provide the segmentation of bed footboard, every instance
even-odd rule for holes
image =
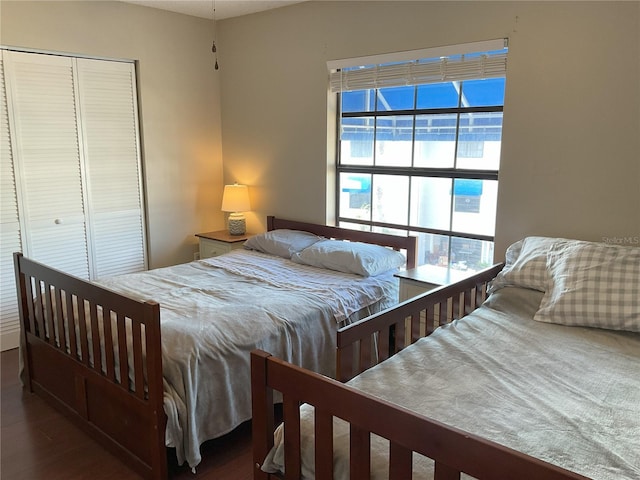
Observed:
[[[374,433],[389,440],[389,478],[406,480],[412,477],[412,451],[433,459],[435,463],[434,479],[439,480],[459,479],[462,471],[476,478],[512,478],[537,480],[586,479],[582,476],[441,423],[366,394],[341,383],[290,364],[261,351],[251,353],[253,410],[253,439],[254,479],[268,479],[272,476],[260,470],[260,466],[273,445],[274,411],[273,390],[283,393],[283,419],[285,427],[285,479],[301,479],[300,403],[307,402],[315,407],[315,478],[333,479],[333,443],[332,420],[334,416],[342,419],[350,424],[350,478],[370,478],[370,435]]]
[[[145,478],[167,479],[167,457],[164,442],[166,418],[163,409],[163,389],[160,335],[160,311],[158,303],[136,301],[28,259],[20,253],[14,253],[14,260],[21,326],[21,353],[24,359],[23,381],[26,387],[44,398]]]
[[[504,263],[499,263],[461,281],[438,288],[355,323],[339,329],[337,336],[337,379],[344,382],[352,378],[359,373],[384,360],[422,337],[431,334],[437,327],[466,316],[482,304],[487,295],[487,285],[503,267]]]

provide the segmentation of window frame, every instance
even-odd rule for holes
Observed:
[[[345,226],[353,225],[370,230],[379,229],[387,229],[406,232],[410,234],[426,234],[446,237],[448,245],[448,267],[453,266],[452,247],[455,238],[495,243],[495,235],[478,234],[454,230],[454,221],[456,196],[454,192],[455,180],[460,179],[486,180],[498,182],[499,166],[495,169],[477,169],[461,168],[457,165],[460,159],[458,153],[463,128],[460,120],[467,114],[487,113],[504,115],[504,100],[500,105],[482,106],[462,106],[462,92],[459,92],[458,106],[442,108],[422,108],[391,110],[378,110],[379,91],[389,89],[387,85],[354,89],[350,91],[371,90],[375,99],[373,109],[364,111],[342,111],[342,91],[337,91],[336,119],[335,192],[335,209],[334,216],[338,225]],[[415,167],[416,158],[412,153],[411,166],[396,166],[376,165],[376,138],[378,131],[378,118],[408,116],[413,119],[412,151],[415,151],[416,139],[416,119],[423,115],[456,115],[455,149],[453,165],[449,167]],[[368,219],[341,217],[341,176],[348,173],[370,175],[373,183],[374,175],[388,175],[406,177],[409,183],[408,206],[404,224],[383,222],[373,219],[373,213],[369,212]],[[444,178],[451,179],[451,204],[449,210],[449,230],[415,225],[411,225],[411,188],[415,177],[430,178]],[[365,117],[373,121],[373,165],[343,165],[341,142],[343,119]],[[461,82],[479,80],[483,77],[464,78]],[[506,73],[492,78],[506,78]],[[414,94],[414,108],[417,97],[417,90]],[[503,123],[500,127],[502,144]],[[425,83],[413,85],[416,89]],[[453,80],[443,80],[444,84]],[[419,265],[425,262],[420,260]]]

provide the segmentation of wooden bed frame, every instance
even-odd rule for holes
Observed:
[[[168,477],[167,454],[164,440],[166,421],[163,406],[163,385],[161,348],[160,305],[155,302],[140,302],[30,260],[19,253],[14,253],[14,260],[21,326],[21,346],[24,363],[23,382],[28,389],[44,398],[74,421],[89,434],[145,478],[164,479]],[[326,237],[379,244],[407,252],[407,264],[414,267],[417,238],[380,234],[278,219],[271,216],[267,218],[268,230],[291,229],[308,231]],[[77,321],[84,317],[91,321]]]
[[[435,479],[440,480],[459,479],[461,472],[480,478],[557,479],[585,479],[579,475],[412,412],[344,385],[339,382],[292,365],[261,351],[253,351],[252,355],[253,447],[254,479],[284,478],[280,475],[263,473],[259,467],[274,444],[275,415],[273,401],[274,390],[283,394],[282,416],[285,424],[285,479],[299,479],[301,475],[300,415],[298,406],[305,401],[315,407],[315,478],[333,479],[332,417],[338,417],[350,423],[350,474],[352,479],[370,478],[370,432],[390,440],[390,479],[410,479],[412,451],[433,459],[435,463]],[[341,381],[349,379],[417,340],[422,335],[429,335],[437,326],[468,314],[480,305],[486,297],[486,285],[504,266],[500,263],[460,282],[434,290],[340,330],[338,336],[339,373]],[[378,357],[374,355],[372,335],[378,335]]]

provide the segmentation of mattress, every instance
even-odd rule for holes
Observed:
[[[136,299],[157,301],[161,308],[161,323],[164,393],[164,409],[167,416],[166,445],[175,448],[178,462],[196,467],[201,459],[199,448],[204,441],[224,435],[251,417],[251,405],[249,352],[256,348],[267,350],[291,362],[326,375],[335,376],[336,331],[339,326],[397,303],[398,285],[392,273],[367,278],[297,264],[287,259],[247,250],[236,250],[219,257],[143,272],[102,279],[98,283],[110,289]]]
[[[584,327],[571,327],[537,322],[532,319],[543,294],[534,290],[506,287],[491,295],[482,307],[463,319],[438,329],[431,335],[350,381],[351,386],[434,419],[592,478],[617,480],[640,478],[640,334]],[[348,478],[348,427],[340,419],[334,419],[335,479]],[[303,478],[313,478],[313,409],[308,405],[302,405]],[[372,479],[387,479],[388,447],[387,441],[374,435],[372,439]],[[263,470],[273,472],[283,470],[283,430],[280,426],[275,435],[276,444],[263,465]],[[432,478],[432,462],[414,453],[414,478]]]

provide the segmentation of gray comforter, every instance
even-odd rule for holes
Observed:
[[[257,348],[267,350],[291,362],[328,375],[335,375],[335,359],[336,331],[339,323],[355,318],[362,307],[371,307],[363,312],[370,313],[397,302],[397,283],[392,272],[371,279],[296,264],[286,259],[249,251],[238,250],[216,258],[100,280],[101,285],[134,298],[154,300],[160,302],[164,391],[164,410],[167,415],[166,446],[175,447],[178,463],[187,462],[193,468],[201,461],[200,446],[204,441],[223,435],[251,417],[250,366],[250,350]]]
[[[352,386],[443,422],[595,479],[640,479],[640,334],[581,327],[569,327],[536,322],[532,319],[543,293],[519,288],[505,288],[492,295],[482,307],[469,317],[437,330],[434,334],[357,377],[350,382]],[[348,478],[348,431],[343,421],[335,420],[335,479]],[[303,475],[313,479],[313,454],[310,448],[313,421],[312,408],[305,404],[303,411]],[[374,479],[386,478],[387,443],[375,436],[371,443],[378,452],[372,456]],[[282,429],[276,432],[276,445],[262,468],[268,471],[281,470],[283,465]],[[414,459],[415,478],[431,478],[431,461],[417,455]]]

